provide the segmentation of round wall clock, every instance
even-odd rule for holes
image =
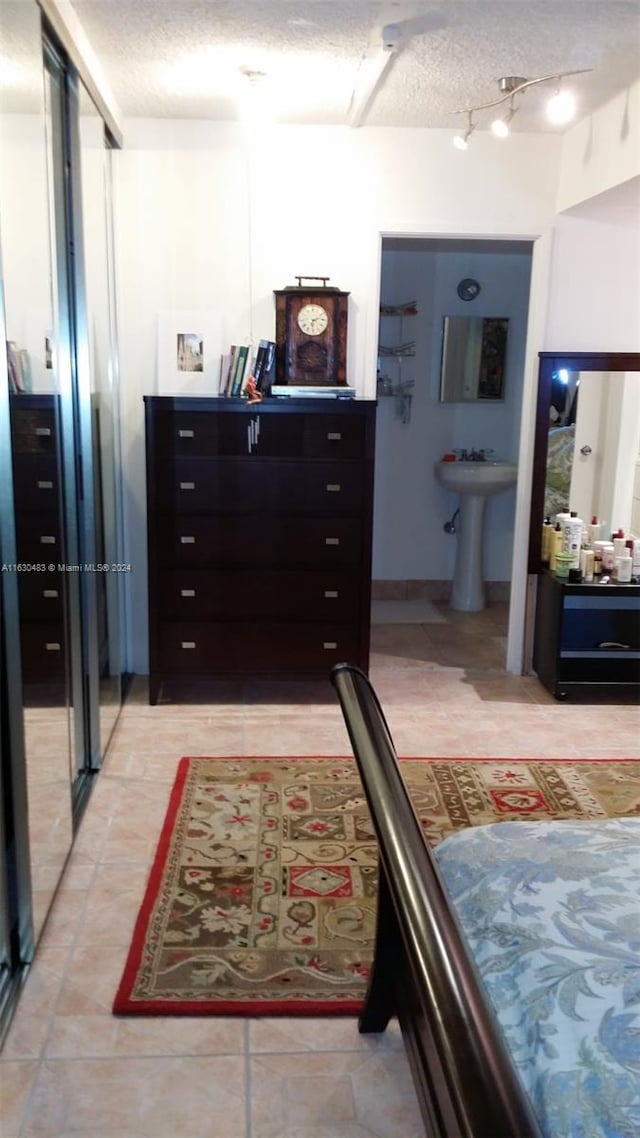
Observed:
[[[348,304],[349,294],[327,284],[329,278],[317,277],[297,277],[297,285],[275,290],[276,310],[276,382],[281,384],[318,385],[343,385],[347,383],[346,362]]]
[[[480,284],[474,278],[464,278],[457,284],[457,295],[464,301],[472,301],[478,296],[481,290]]]

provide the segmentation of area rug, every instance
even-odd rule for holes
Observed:
[[[373,952],[377,874],[376,842],[355,761],[347,758],[186,758],[181,761],[114,1009],[115,1013],[171,1015],[279,1015],[357,1014],[362,1005]],[[578,819],[640,814],[640,762],[632,760],[509,760],[402,759],[402,771],[429,843],[434,844],[456,829],[503,820]]]

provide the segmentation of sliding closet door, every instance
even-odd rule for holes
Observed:
[[[82,533],[84,560],[95,568],[85,576],[85,603],[92,616],[87,650],[90,662],[93,753],[100,761],[109,742],[122,702],[122,642],[120,625],[126,567],[123,561],[119,520],[122,516],[119,472],[120,468],[117,355],[114,284],[111,183],[111,152],[102,119],[81,81],[74,92],[78,107],[76,145],[79,161],[72,185],[81,206],[76,221],[77,236],[82,233],[82,265],[77,264],[79,302],[77,317],[78,353],[78,378],[81,389],[80,419],[84,483],[93,489],[85,504]]]
[[[13,941],[14,967],[30,961],[72,843],[72,784],[77,766],[73,725],[76,712],[71,687],[73,648],[67,575],[61,565],[72,555],[74,519],[68,529],[69,504],[64,475],[64,424],[70,404],[69,347],[59,335],[56,252],[53,237],[50,148],[53,125],[44,90],[40,17],[36,4],[3,2],[0,6],[0,36],[10,55],[6,65],[16,82],[4,89],[0,117],[0,239],[4,304],[0,317],[0,335],[6,344],[0,375],[0,551],[2,562],[0,581],[4,667],[2,671],[2,750],[3,830],[10,849],[9,898],[17,925]]]

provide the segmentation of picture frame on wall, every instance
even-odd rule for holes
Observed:
[[[158,312],[157,381],[157,394],[162,395],[182,395],[217,396],[219,392],[221,346],[221,322],[219,314],[210,310],[166,310]]]

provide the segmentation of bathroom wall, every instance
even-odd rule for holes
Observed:
[[[456,448],[493,448],[496,458],[517,460],[531,263],[531,254],[525,243],[505,242],[495,251],[496,243],[448,241],[390,240],[383,242],[381,292],[383,304],[417,300],[417,317],[381,317],[381,343],[416,341],[415,358],[380,358],[380,369],[396,384],[398,377],[415,380],[410,421],[404,424],[398,416],[394,398],[380,398],[377,429],[373,580],[451,580],[457,537],[443,533],[443,525],[459,504],[459,498],[436,483],[433,468],[444,452]],[[445,315],[501,316],[509,319],[504,401],[463,404],[438,402],[443,319]],[[485,579],[506,582],[510,576],[515,504],[515,488],[491,498],[486,506]],[[472,303],[459,300],[455,286],[464,277],[473,277],[482,285],[480,294]]]

